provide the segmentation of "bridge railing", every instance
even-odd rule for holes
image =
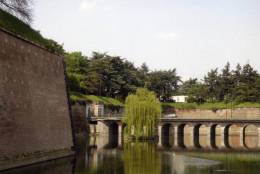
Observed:
[[[95,115],[90,116],[93,118],[97,118],[99,117],[106,118],[104,117],[109,118],[113,118],[117,117],[115,118],[122,117],[123,117],[123,114],[122,113],[116,114],[112,113],[114,114],[106,114],[98,116],[93,116]],[[162,113],[161,118],[165,118],[169,119],[173,118],[171,119],[177,118],[177,115],[175,114],[163,114]]]
[[[93,115],[90,117],[95,118],[101,117],[104,118],[102,117],[112,118],[117,117],[121,117],[124,115],[122,114],[105,114],[103,115],[97,116]]]
[[[174,113],[170,114],[163,114],[162,113],[161,118],[177,118],[177,115]]]

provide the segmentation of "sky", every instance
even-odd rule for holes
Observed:
[[[34,0],[34,15],[33,28],[40,31],[43,36],[53,39],[63,44],[66,51],[80,51],[89,56],[93,51],[106,52],[111,55],[116,55],[131,61],[138,67],[144,62],[149,66],[150,70],[166,70],[176,68],[178,73],[184,80],[190,78],[202,78],[211,69],[219,67],[221,69],[229,61],[234,68],[237,63],[244,64],[249,63],[260,72],[260,0],[48,0]]]

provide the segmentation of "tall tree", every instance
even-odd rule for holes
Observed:
[[[242,102],[256,102],[257,100],[257,92],[258,94],[257,85],[259,75],[256,70],[254,70],[252,66],[248,64],[247,64],[245,65],[244,65],[241,71],[239,83],[236,86],[236,94],[235,96],[237,101]]]
[[[182,95],[188,95],[188,102],[192,102],[201,103],[206,101],[207,97],[207,89],[206,85],[199,82],[198,81],[195,77],[195,79],[190,79],[182,83],[182,85],[180,87],[180,92],[178,92]]]
[[[31,10],[32,1],[30,0],[0,0],[0,8],[14,15],[26,23],[28,23],[29,24],[32,20],[32,8]]]
[[[76,92],[80,92],[85,93],[86,91],[87,81],[86,83],[86,78],[88,66],[88,61],[87,57],[83,56],[81,52],[74,52],[70,53],[66,53],[65,55],[66,69],[68,80],[70,90]]]
[[[182,82],[182,83],[179,88],[178,93],[181,95],[190,95],[192,87],[198,83],[198,79],[196,78],[191,78],[186,81]]]
[[[219,96],[219,100],[222,101],[225,99],[231,99],[229,98],[233,96],[232,92],[233,93],[234,82],[231,70],[230,69],[230,64],[228,61],[227,63],[223,69],[222,68],[222,73],[220,75],[219,79],[220,87]]]
[[[111,97],[124,99],[128,94],[130,92],[134,92],[139,85],[137,78],[137,70],[131,62],[125,60],[120,57],[116,56],[111,56],[104,53],[100,53],[94,52],[92,56],[89,60],[90,60],[89,64],[88,73],[86,77],[87,82],[87,92],[91,94]]]
[[[211,102],[219,100],[220,81],[218,71],[218,69],[214,69],[207,73],[207,76],[204,77],[204,81],[206,86],[207,86],[207,93],[209,94],[207,94]]]
[[[148,67],[146,64],[147,63],[143,63],[140,68],[138,68],[137,76],[138,76],[139,83],[141,87],[147,87],[148,79],[149,68]]]
[[[149,72],[148,89],[149,89],[157,93],[157,97],[159,97],[161,101],[165,101],[169,100],[172,95],[177,92],[178,88],[178,82],[180,81],[180,77],[177,74],[176,69],[171,69],[173,70],[163,71],[154,71],[150,73]]]

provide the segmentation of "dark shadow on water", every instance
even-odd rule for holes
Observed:
[[[72,174],[76,172],[74,172],[75,162],[75,158],[73,157],[67,157],[69,158],[64,158],[50,161],[37,164],[19,168],[15,169],[7,170],[9,171],[0,172],[2,174]]]

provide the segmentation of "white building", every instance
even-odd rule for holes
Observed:
[[[171,99],[175,101],[177,103],[186,103],[188,98],[188,96],[180,95],[178,96],[172,96]]]

